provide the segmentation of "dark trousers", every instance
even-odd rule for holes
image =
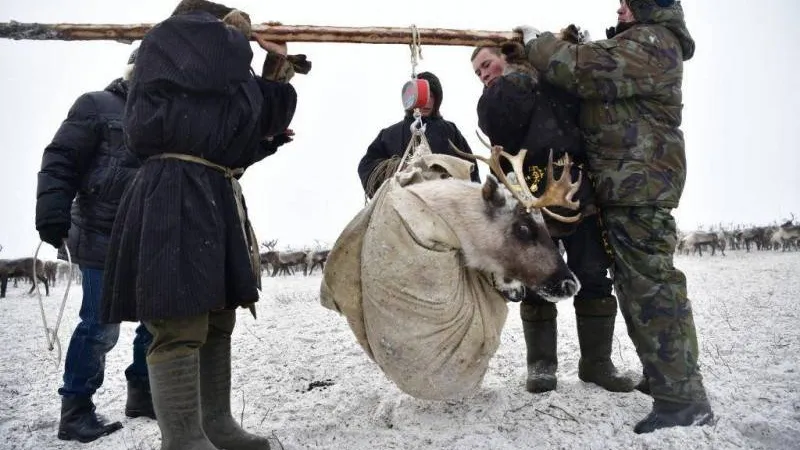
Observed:
[[[79,316],[81,320],[73,332],[66,355],[63,379],[63,386],[57,391],[62,395],[92,396],[103,383],[106,355],[116,344],[119,336],[120,324],[101,324],[99,314],[100,300],[102,296],[103,270],[81,267],[83,295]],[[153,335],[141,324],[137,327],[133,345],[133,361],[125,372],[127,380],[148,380],[148,373],[145,357]]]
[[[567,265],[573,272],[581,283],[581,290],[575,295],[574,304],[576,314],[586,316],[616,316],[617,308],[616,300],[612,295],[612,281],[608,275],[608,270],[611,266],[612,261],[600,225],[600,219],[598,215],[593,215],[584,219],[577,227],[574,233],[566,237],[553,239],[557,246],[560,241],[565,247],[567,258]],[[557,315],[556,304],[545,300],[529,290],[520,307],[520,312],[523,320],[530,321],[554,320]]]

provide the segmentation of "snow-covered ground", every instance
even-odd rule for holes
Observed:
[[[286,449],[573,449],[800,448],[800,252],[729,252],[727,257],[677,257],[676,265],[686,272],[700,341],[702,369],[718,422],[713,426],[669,429],[646,435],[635,435],[631,427],[650,410],[650,399],[641,393],[611,394],[577,378],[578,346],[572,302],[559,303],[559,383],[556,392],[534,395],[524,391],[525,349],[517,305],[511,304],[501,347],[491,363],[482,388],[469,399],[451,402],[420,401],[399,391],[361,351],[343,318],[319,305],[319,275],[266,278],[257,321],[240,309],[234,337],[233,409],[247,430],[279,436]],[[110,419],[123,421],[124,429],[87,445],[56,439],[60,402],[57,392],[62,371],[46,348],[37,299],[26,295],[21,286],[0,303],[0,449],[159,449],[159,430],[154,420],[124,418],[125,387],[124,370],[130,360],[134,324],[123,324],[119,345],[109,354],[104,385],[94,398],[100,413]],[[640,366],[619,315],[613,357],[618,366],[638,374]],[[79,311],[80,289],[71,290],[60,335],[64,351]],[[64,289],[62,284],[45,301],[51,327]]]

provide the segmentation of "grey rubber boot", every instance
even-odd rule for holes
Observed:
[[[629,377],[619,373],[611,360],[612,343],[614,331],[614,316],[600,317],[577,315],[577,326],[581,355],[579,363],[579,377],[582,381],[594,383],[611,392],[631,392],[634,388],[634,381]]]
[[[201,401],[202,405],[203,427],[209,438],[217,447],[227,450],[284,450],[277,438],[260,436],[248,433],[241,428],[232,417],[230,403],[231,381],[231,343],[230,336],[223,333],[210,330],[206,343],[200,349],[200,359]]]
[[[191,355],[164,362],[148,365],[153,405],[162,437],[161,450],[217,450],[204,432],[201,421],[199,387],[199,358],[197,352]]]
[[[527,371],[526,390],[535,393],[545,392],[555,390],[557,385],[556,373],[557,369],[557,328],[556,319],[539,321],[522,321],[523,329],[527,351]]]

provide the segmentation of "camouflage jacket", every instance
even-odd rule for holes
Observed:
[[[528,58],[549,81],[582,99],[580,124],[584,135],[590,168],[600,205],[622,205],[629,206],[654,205],[673,208],[677,207],[685,184],[686,164],[683,134],[681,130],[683,61],[690,59],[694,52],[694,43],[686,27],[680,2],[671,7],[650,7],[635,11],[637,22],[610,39],[575,45],[558,39],[552,33],[544,33],[527,45]]]

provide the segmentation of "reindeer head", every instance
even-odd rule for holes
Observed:
[[[500,168],[499,157],[509,159],[519,178],[523,180],[521,167],[526,151],[522,150],[517,156],[511,156],[498,147],[492,148],[492,156],[488,158],[464,153],[453,146],[454,150],[463,157],[480,160],[488,164],[498,178],[489,176],[483,186],[461,180],[449,179],[427,181],[407,187],[427,202],[446,219],[458,237],[466,265],[484,272],[500,280],[517,280],[547,300],[556,301],[574,296],[580,285],[573,273],[569,270],[549,234],[542,212],[560,220],[574,221],[580,218],[563,217],[548,211],[547,206],[562,206],[577,210],[578,204],[570,199],[581,182],[572,183],[566,169],[557,181],[552,175],[552,156],[548,169],[548,183],[543,194],[538,198],[524,185],[513,184]]]

